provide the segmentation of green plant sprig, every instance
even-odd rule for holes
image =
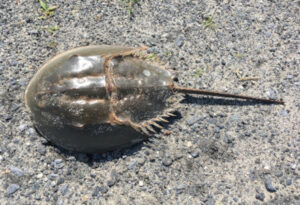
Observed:
[[[42,8],[43,12],[43,16],[41,16],[37,19],[46,19],[46,17],[53,16],[54,14],[54,10],[56,10],[57,6],[53,6],[49,7],[47,1],[45,0],[39,0],[41,8]]]
[[[213,17],[212,16],[208,16],[210,17],[207,17],[205,21],[203,21],[203,23],[204,29],[209,28],[213,30],[217,29],[216,28],[216,25]]]

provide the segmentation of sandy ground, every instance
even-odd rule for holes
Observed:
[[[299,191],[300,185],[299,170],[299,105],[300,94],[299,67],[299,30],[300,26],[299,1],[294,0],[288,1],[178,0],[136,1],[101,0],[71,1],[50,0],[47,7],[57,6],[53,12],[43,10],[38,0],[24,0],[10,1],[0,0],[0,134],[0,204],[208,204],[299,204]],[[186,97],[172,122],[146,142],[124,150],[100,154],[90,155],[68,152],[51,145],[36,133],[30,118],[30,113],[24,106],[24,91],[29,81],[44,62],[52,56],[67,49],[85,45],[97,45],[100,44],[115,44],[136,47],[145,45],[168,65],[173,66],[178,77],[177,85],[280,99],[286,101],[285,105],[271,105],[227,99],[191,96]],[[237,68],[241,77],[258,77],[256,81],[240,81],[236,72]]]

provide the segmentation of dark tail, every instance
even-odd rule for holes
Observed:
[[[189,94],[197,94],[204,95],[217,96],[233,98],[245,99],[262,102],[273,104],[283,104],[285,103],[281,100],[277,100],[261,98],[254,97],[242,95],[238,95],[221,92],[210,91],[206,90],[198,89],[187,88],[174,86],[173,89],[176,92],[184,93]]]

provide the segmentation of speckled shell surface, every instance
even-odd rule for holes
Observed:
[[[96,153],[103,152],[132,145],[142,140],[154,130],[152,126],[161,127],[156,123],[164,120],[173,111],[176,100],[172,99],[173,94],[170,88],[173,84],[170,72],[154,62],[145,61],[141,56],[140,49],[135,49],[117,46],[107,46],[103,45],[82,47],[70,50],[56,56],[44,64],[38,71],[30,82],[26,90],[25,97],[26,105],[30,110],[36,127],[42,135],[54,144],[69,150],[90,153]]]

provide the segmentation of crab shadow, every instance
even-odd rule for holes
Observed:
[[[145,146],[144,143],[149,140],[145,140],[145,141],[135,144],[130,147],[117,150],[100,153],[95,153],[91,154],[87,153],[83,153],[74,151],[70,151],[56,145],[48,141],[43,143],[43,144],[51,149],[66,161],[76,161],[86,163],[89,167],[94,167],[98,164],[104,163],[127,157],[128,156],[134,155]]]
[[[102,163],[107,163],[105,162],[113,161],[133,155],[137,154],[141,149],[149,147],[153,144],[153,140],[159,140],[155,133],[150,137],[146,138],[141,142],[131,146],[130,147],[108,152],[91,154],[81,153],[67,150],[63,148],[57,146],[48,141],[42,144],[52,147],[59,155],[67,160],[74,160],[88,164],[90,167],[94,167]],[[202,96],[204,97],[195,97],[190,95],[186,95],[184,99],[180,103],[187,104],[210,105],[235,106],[253,106],[259,104],[267,104],[269,103],[250,101],[252,100],[246,100],[228,99],[208,97]],[[169,117],[168,119],[169,123],[160,123],[164,129],[168,130],[170,125],[171,125],[183,117],[180,112],[176,111],[174,117]],[[155,131],[158,133],[162,130],[155,127]]]
[[[234,99],[223,98],[213,97],[208,97],[204,96],[200,97],[199,96],[195,97],[191,95],[186,95],[184,99],[181,102],[181,103],[186,104],[190,104],[209,105],[213,105],[232,106],[245,106],[264,105],[269,105],[273,103],[264,102],[261,102],[253,100]]]
[[[72,161],[74,160],[85,163],[91,167],[96,167],[103,163],[120,159],[125,158],[129,156],[136,155],[142,149],[149,148],[153,146],[153,141],[159,140],[157,133],[161,132],[161,128],[153,128],[157,134],[153,134],[149,137],[145,137],[144,140],[136,144],[129,146],[129,147],[101,153],[96,153],[90,154],[67,150],[54,144],[49,141],[43,141],[42,143],[46,146],[50,147],[54,152],[60,155],[66,161]],[[170,123],[159,123],[163,128],[167,130],[169,126],[177,121],[177,120],[182,118],[182,115],[178,111],[174,112],[175,116],[167,118]],[[37,129],[35,130],[42,136]]]

